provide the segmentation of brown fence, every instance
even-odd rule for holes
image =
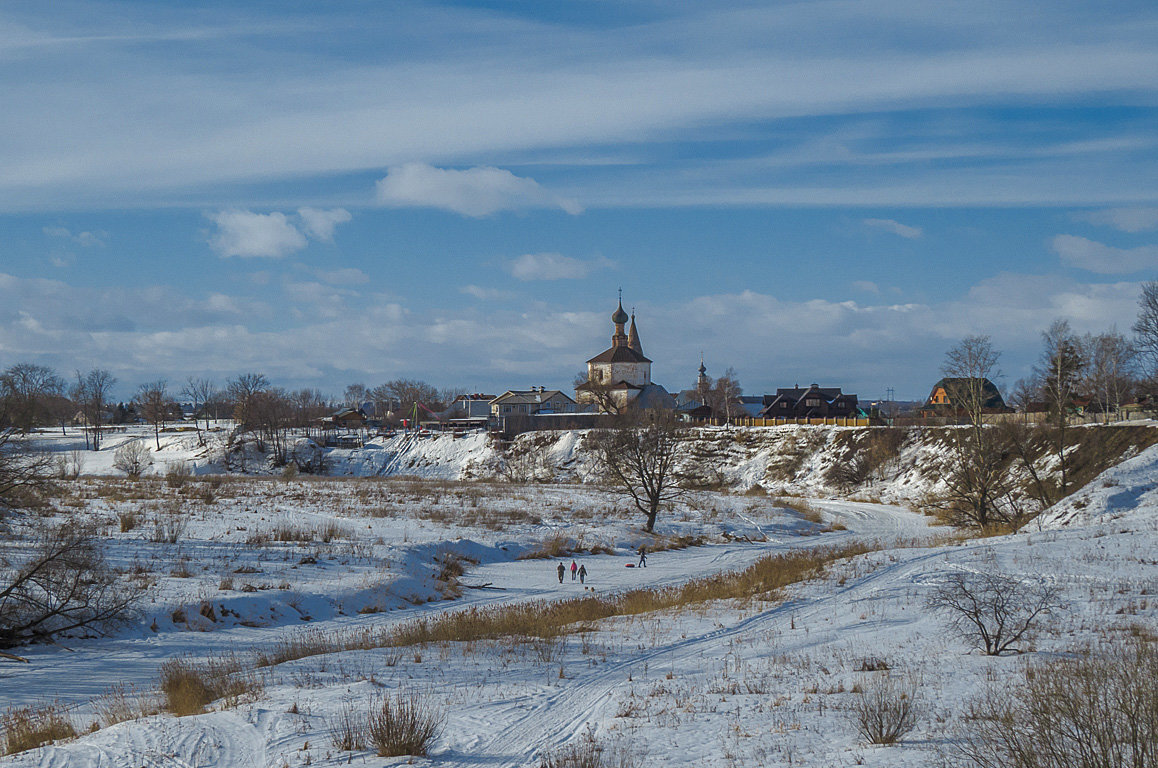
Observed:
[[[766,427],[788,425],[811,425],[818,426],[823,425],[853,427],[859,427],[870,426],[870,418],[851,418],[829,417],[824,418],[735,418],[730,420],[731,424],[735,426]],[[694,423],[703,426],[724,426],[730,422],[725,419],[705,419]]]

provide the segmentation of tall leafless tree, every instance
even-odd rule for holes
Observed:
[[[101,443],[107,410],[113,387],[117,380],[109,371],[102,369],[92,369],[86,374],[76,371],[76,383],[72,391],[73,399],[80,407],[85,423],[86,446],[99,452]]]
[[[721,376],[716,379],[708,392],[708,399],[707,403],[715,415],[729,421],[738,413],[738,408],[743,391],[734,368],[730,367]]]
[[[226,390],[226,394],[232,405],[234,418],[241,430],[246,431],[254,429],[259,396],[271,386],[264,374],[250,372],[240,375],[228,382]]]
[[[51,476],[53,468],[53,462],[48,454],[31,450],[29,444],[18,437],[14,429],[0,430],[0,513],[35,503],[45,491],[51,487]]]
[[[156,449],[160,451],[159,433],[170,415],[170,410],[172,405],[167,383],[163,378],[155,381],[140,385],[136,394],[135,401],[144,419],[154,427]]]
[[[604,475],[616,490],[631,498],[636,508],[646,516],[645,531],[653,531],[660,507],[685,495],[686,490],[680,486],[681,478],[677,466],[686,433],[671,411],[658,409],[632,413],[618,417],[617,426],[609,429],[593,430],[589,435],[597,461]]]
[[[1083,390],[1094,397],[1107,424],[1111,413],[1116,413],[1133,387],[1132,369],[1134,360],[1134,350],[1132,345],[1115,327],[1109,331],[1098,335],[1087,334],[1082,340],[1083,355],[1088,362],[1082,384]]]
[[[953,450],[953,467],[944,478],[947,488],[946,510],[954,522],[972,524],[983,528],[995,522],[1013,522],[1021,516],[1013,497],[1007,459],[994,430],[986,426],[984,419],[985,404],[988,398],[987,384],[1000,375],[997,366],[1000,355],[993,347],[989,336],[967,336],[947,352],[942,368],[951,405],[962,415],[965,425],[952,430],[950,439]]]
[[[1060,477],[1059,497],[1067,496],[1069,460],[1065,451],[1068,420],[1074,405],[1074,400],[1087,363],[1080,341],[1070,328],[1068,321],[1059,319],[1054,321],[1042,335],[1044,348],[1036,373],[1042,384],[1042,389],[1048,407],[1054,438],[1054,451],[1059,463]]]
[[[28,363],[20,363],[5,370],[0,376],[0,427],[12,425],[26,435],[35,427],[55,421],[52,408],[54,399],[62,395],[65,387],[64,382],[52,369],[45,366]]]
[[[347,386],[344,393],[343,402],[346,407],[357,409],[361,407],[364,403],[370,400],[370,391],[363,383],[355,383]]]
[[[199,417],[203,417],[205,422],[205,429],[209,430],[210,405],[219,394],[213,382],[208,379],[189,376],[181,391],[181,396],[187,399],[192,403],[194,410],[194,425],[197,430],[199,444],[204,446],[205,442],[203,434],[199,427]]]
[[[1143,284],[1139,302],[1139,313],[1132,328],[1134,335],[1134,345],[1138,353],[1142,376],[1152,395],[1158,390],[1158,281],[1151,281]]]

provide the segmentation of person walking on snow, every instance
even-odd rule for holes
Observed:
[[[581,584],[585,583],[585,576],[587,575],[587,571],[584,564],[578,567],[578,573],[579,579]]]
[[[564,577],[566,570],[564,563],[560,562],[557,568],[558,579],[560,584],[563,583]]]
[[[638,567],[646,567],[646,548],[643,546],[641,546],[639,552],[639,558]]]
[[[573,560],[570,567],[571,577],[572,581],[576,580],[576,577],[578,566],[575,560]]]

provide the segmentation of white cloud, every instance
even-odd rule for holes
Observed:
[[[505,269],[515,278],[522,281],[572,279],[583,279],[595,270],[613,267],[613,262],[603,257],[590,260],[583,260],[565,256],[554,252],[542,252],[522,255],[505,263]]]
[[[1158,207],[1122,207],[1090,212],[1076,215],[1076,218],[1096,224],[1111,227],[1124,232],[1135,233],[1158,228]]]
[[[483,287],[471,284],[459,288],[459,292],[486,301],[497,301],[509,299],[515,295],[511,292],[498,289]]]
[[[65,239],[84,247],[104,246],[108,237],[108,232],[102,230],[92,231],[84,231],[74,234],[68,228],[61,226],[47,226],[42,228],[43,233],[51,237],[59,239]]]
[[[1071,266],[1101,274],[1126,274],[1145,270],[1158,269],[1158,246],[1143,246],[1127,249],[1123,249],[1110,246],[1078,236],[1068,235],[1058,235],[1052,239],[1051,244],[1062,260]]]
[[[307,243],[306,237],[281,213],[258,214],[250,211],[234,209],[206,215],[217,227],[217,231],[209,240],[210,246],[223,257],[237,256],[244,258],[259,257],[280,258],[306,247]]]
[[[906,225],[891,219],[866,218],[862,221],[865,225],[890,232],[906,239],[916,239],[921,237],[923,232],[922,228]]]
[[[357,268],[341,268],[333,270],[317,270],[315,273],[319,279],[326,283],[333,285],[356,285],[368,283],[370,279],[369,275]]]
[[[540,186],[534,179],[516,176],[508,170],[485,166],[460,170],[436,168],[424,163],[412,162],[390,168],[386,176],[376,183],[377,199],[381,204],[394,207],[434,207],[477,218],[488,216],[503,211],[513,211],[537,208],[559,208],[575,216],[583,209],[576,201],[557,196]]]
[[[352,217],[348,211],[342,208],[336,208],[327,210],[308,207],[298,208],[298,215],[302,222],[302,227],[307,235],[317,240],[328,242],[332,241],[335,227],[339,224],[349,222]]]
[[[852,283],[852,287],[857,290],[877,295],[881,294],[881,289],[876,282],[859,280]]]

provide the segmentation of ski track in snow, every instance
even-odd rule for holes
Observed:
[[[611,661],[545,693],[533,691],[499,705],[480,706],[474,716],[462,712],[462,725],[472,728],[475,734],[456,750],[438,755],[440,765],[526,766],[542,744],[556,745],[578,736],[587,722],[600,719],[616,702],[614,693],[630,671],[658,661],[713,654],[733,637],[787,621],[789,614],[822,610],[823,605],[869,588],[917,561],[912,560],[877,571],[827,597],[804,604],[794,602],[754,615],[736,624]],[[16,756],[15,764],[54,768],[104,768],[108,766],[199,768],[221,767],[264,768],[267,750],[277,753],[273,724],[279,717],[260,709],[267,721],[254,726],[232,710],[176,719],[161,715],[108,728],[79,741]],[[657,587],[681,583],[691,578],[741,568],[766,555],[806,547],[837,545],[860,539],[910,535],[927,530],[927,519],[901,508],[861,503],[816,501],[829,518],[842,520],[850,530],[815,536],[783,535],[761,543],[736,543],[654,553],[647,568],[624,568],[624,556],[583,557],[591,574],[590,584],[603,594],[646,586]],[[70,654],[42,653],[34,666],[8,678],[25,690],[36,688],[67,700],[79,701],[103,693],[110,681],[106,669],[116,668],[126,679],[150,683],[158,666],[180,646],[187,651],[192,637],[194,657],[230,647],[241,650],[279,641],[285,632],[238,627],[210,633],[175,633],[142,639],[108,640]],[[427,605],[385,615],[387,622],[493,604],[576,596],[569,577],[560,585],[553,574],[557,559],[501,562],[474,567],[465,576],[467,583],[492,583],[491,590],[467,590],[459,600]],[[327,628],[383,625],[383,617],[348,617],[327,623]],[[540,734],[534,746],[512,752],[510,734]]]
[[[908,581],[906,576],[924,562],[944,556],[944,551],[915,551],[905,560],[883,567],[820,598],[791,601],[760,612],[729,626],[637,653],[627,659],[610,662],[535,701],[520,700],[499,711],[498,715],[519,712],[512,720],[502,722],[501,735],[489,739],[481,738],[472,745],[475,759],[462,754],[456,758],[463,764],[493,765],[497,768],[516,768],[533,764],[535,747],[513,756],[506,747],[510,734],[541,734],[541,745],[555,745],[569,741],[582,733],[587,723],[608,719],[615,714],[608,709],[616,706],[615,692],[632,671],[639,671],[656,662],[673,662],[678,659],[697,658],[720,658],[732,638],[768,629],[770,625],[788,625],[793,618],[802,621],[821,613],[834,603],[856,600],[863,594],[893,588]],[[480,734],[495,731],[495,709],[488,707],[477,721]]]

